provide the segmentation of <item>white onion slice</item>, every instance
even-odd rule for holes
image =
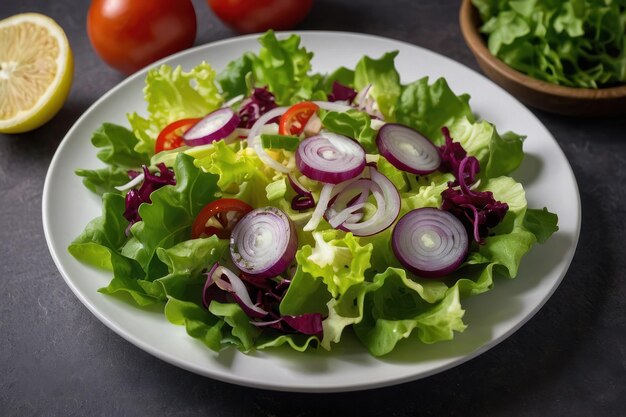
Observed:
[[[265,164],[279,172],[288,173],[292,170],[279,163],[270,156],[267,153],[263,147],[260,136],[261,130],[265,124],[274,118],[280,116],[285,113],[288,108],[286,107],[277,107],[262,115],[252,126],[248,135],[248,144],[252,146],[258,156]]]
[[[354,107],[350,106],[346,104],[342,104],[338,102],[318,101],[313,101],[313,103],[317,105],[320,108],[328,111],[343,112],[350,110],[354,110]]]
[[[119,191],[125,191],[137,185],[143,181],[146,175],[142,172],[136,176],[124,185],[113,187]]]
[[[330,201],[332,192],[334,185],[332,184],[325,184],[322,189],[320,193],[320,197],[312,216],[308,223],[304,226],[303,231],[312,231],[316,229],[320,222],[327,208]]]

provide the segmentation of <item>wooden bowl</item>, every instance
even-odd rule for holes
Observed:
[[[482,23],[477,9],[472,5],[471,0],[463,0],[460,12],[460,25],[463,36],[479,65],[486,75],[525,104],[548,112],[573,116],[626,116],[626,85],[614,87],[596,89],[565,87],[532,78],[512,68],[491,54],[478,30]]]

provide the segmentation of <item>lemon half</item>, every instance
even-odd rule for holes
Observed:
[[[50,120],[60,109],[67,98],[71,87],[73,74],[73,56],[66,36],[63,30],[52,18],[36,13],[25,13],[12,16],[0,21],[0,133],[19,133],[33,130]]]

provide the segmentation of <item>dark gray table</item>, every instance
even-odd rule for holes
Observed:
[[[138,416],[145,415],[294,416],[373,415],[409,416],[420,415],[559,416],[626,415],[626,253],[624,241],[626,210],[626,119],[574,119],[536,112],[567,154],[579,183],[583,206],[582,233],[576,256],[564,281],[545,307],[512,337],[481,356],[461,366],[426,379],[394,387],[355,393],[316,395],[271,392],[235,386],[195,375],[156,359],[117,336],[92,316],[67,287],[48,253],[41,222],[41,195],[46,171],[57,146],[72,124],[96,99],[124,78],[98,61],[84,32],[88,1],[1,0],[0,19],[19,12],[38,11],[51,16],[61,24],[69,36],[77,64],[74,85],[66,105],[53,121],[32,133],[0,137],[0,353],[0,416]],[[455,1],[391,1],[318,0],[311,14],[298,28],[364,32],[406,41],[440,52],[477,70],[477,66],[461,37],[457,24],[458,6]],[[216,20],[202,0],[194,0],[200,22],[197,45],[235,35]]]

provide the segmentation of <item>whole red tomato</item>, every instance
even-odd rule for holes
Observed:
[[[241,33],[252,33],[265,31],[269,29],[280,30],[290,29],[300,22],[309,12],[313,4],[313,0],[207,0],[209,5],[217,16],[227,25]]]
[[[93,0],[89,9],[87,21],[87,30],[91,43],[98,54],[106,63],[122,72],[130,74],[163,57],[192,46],[196,35],[196,16],[191,0]]]

